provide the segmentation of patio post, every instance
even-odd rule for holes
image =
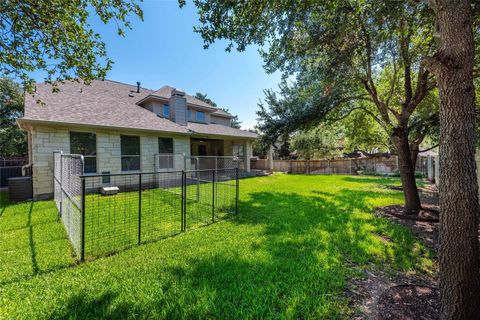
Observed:
[[[268,162],[267,167],[269,171],[273,171],[274,167],[273,162],[273,145],[271,145],[268,150],[267,156],[267,160]]]

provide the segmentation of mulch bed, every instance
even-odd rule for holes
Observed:
[[[439,296],[436,279],[421,275],[398,274],[393,278],[381,271],[367,271],[367,279],[352,279],[348,291],[353,305],[361,310],[362,314],[355,319],[438,319],[438,304]],[[375,214],[389,219],[410,228],[415,235],[427,246],[437,251],[438,247],[438,217],[439,213],[438,200],[438,193],[435,186],[428,185],[420,189],[422,204],[422,210],[418,216],[409,215],[402,206],[396,205],[377,208]],[[401,187],[393,186],[386,187],[395,190],[402,190]]]
[[[437,319],[439,315],[437,307],[439,296],[438,288],[416,285],[401,285],[388,288],[379,298],[377,306],[380,319]]]

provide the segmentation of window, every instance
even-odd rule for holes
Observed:
[[[96,133],[76,132],[70,132],[70,153],[75,154],[80,154],[84,156],[84,173],[96,173]]]
[[[131,171],[140,170],[140,137],[136,136],[121,136],[121,165],[122,171]]]
[[[158,141],[159,145],[159,149],[158,168],[161,169],[169,169],[174,168],[174,163],[175,157],[173,153],[174,151],[173,142],[173,138],[159,138]]]
[[[198,145],[198,156],[206,156],[207,154],[207,150],[206,145]]]
[[[168,118],[170,117],[170,109],[168,104],[164,104],[163,107],[163,112],[162,110],[163,117]]]
[[[158,139],[159,143],[159,153],[162,154],[173,154],[173,138],[160,138]]]
[[[190,120],[188,121],[192,120],[192,111],[191,109],[187,109],[187,120]]]
[[[201,111],[196,111],[196,121],[205,122],[205,113]]]
[[[242,144],[234,144],[233,147],[233,156],[240,157],[241,159],[244,155],[244,145]]]

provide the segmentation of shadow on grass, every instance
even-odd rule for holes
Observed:
[[[185,238],[167,247],[174,252],[155,257],[147,264],[141,264],[132,275],[112,269],[113,275],[98,274],[98,284],[65,296],[64,305],[56,308],[50,319],[81,318],[117,319],[130,317],[175,319],[186,318],[209,318],[232,319],[257,318],[347,318],[351,316],[344,290],[348,277],[360,275],[365,268],[380,268],[395,271],[421,269],[428,254],[418,243],[407,229],[371,215],[374,206],[384,201],[388,203],[401,201],[402,193],[388,190],[362,190],[346,188],[331,193],[315,189],[305,194],[286,192],[254,191],[243,195],[240,202],[240,215],[226,223],[216,225],[204,232],[185,234]],[[116,291],[109,291],[104,278],[114,279]],[[136,268],[134,261],[124,268]],[[134,257],[133,253],[123,257],[129,259]],[[151,267],[157,261],[161,266]],[[118,259],[114,264],[120,264],[123,260]],[[78,279],[73,283],[78,283],[86,279]],[[134,278],[127,279],[126,274]]]
[[[242,215],[234,221],[238,228],[249,226],[262,228],[262,233],[245,241],[239,249],[222,251],[189,259],[187,265],[171,267],[167,270],[168,280],[163,283],[162,291],[172,293],[153,302],[149,308],[164,310],[166,318],[299,318],[344,318],[348,312],[348,302],[343,293],[348,277],[359,274],[363,268],[375,267],[394,270],[410,270],[421,264],[427,252],[417,248],[417,242],[406,229],[365,213],[371,210],[368,201],[397,195],[393,192],[375,192],[344,190],[333,196],[302,196],[291,193],[256,192],[240,203]],[[198,301],[208,301],[199,307]]]
[[[130,303],[124,303],[113,306],[114,301],[118,294],[116,294],[110,291],[108,291],[95,298],[88,298],[84,295],[75,295],[70,298],[67,305],[65,307],[49,316],[49,319],[53,320],[72,319],[86,319],[87,314],[89,319],[124,319],[131,309]],[[88,313],[84,313],[87,309]]]
[[[33,232],[32,217],[33,203],[32,201],[28,215],[28,221],[27,226],[29,234],[29,243],[31,259],[33,275],[34,275],[38,274],[40,270],[36,257],[36,252],[34,238]]]
[[[309,196],[292,193],[278,193],[265,191],[249,193],[240,203],[242,215],[232,221],[231,231],[238,231],[241,236],[231,235],[232,246],[222,242],[221,246],[208,247],[212,251],[204,252],[206,244],[212,244],[212,239],[197,239],[196,245],[202,253],[191,254],[178,252],[182,258],[167,264],[154,278],[154,292],[140,302],[133,302],[126,311],[121,307],[123,299],[112,296],[100,297],[99,308],[92,307],[93,302],[75,295],[67,301],[67,309],[53,319],[74,318],[78,315],[106,319],[120,318],[140,314],[144,317],[173,319],[188,318],[209,318],[232,319],[255,318],[349,318],[348,300],[343,294],[348,277],[360,275],[365,268],[380,268],[394,271],[420,269],[427,252],[420,248],[408,230],[370,214],[373,204],[381,199],[394,200],[402,196],[399,192],[389,191],[341,190],[333,194],[322,192],[314,192]],[[251,229],[258,230],[249,236]]]
[[[369,176],[346,176],[342,178],[342,180],[348,182],[365,183],[379,185],[387,186],[391,184],[400,186],[401,184],[401,179],[398,177],[389,177]],[[417,187],[421,187],[425,186],[426,182],[422,179],[416,179],[416,181]]]
[[[381,192],[343,189],[333,194],[314,190],[312,196],[301,196],[293,193],[289,194],[284,193],[258,192],[249,195],[250,199],[241,203],[242,216],[235,221],[241,224],[249,224],[256,223],[264,225],[264,232],[268,240],[264,245],[270,252],[282,256],[284,251],[285,236],[305,239],[301,245],[306,249],[327,251],[329,257],[339,257],[343,260],[361,264],[370,263],[390,263],[393,267],[407,270],[412,268],[423,259],[424,251],[417,248],[418,242],[407,229],[382,218],[375,217],[372,213],[376,204],[380,200],[390,197],[394,200],[401,201],[403,195],[399,192],[391,191]],[[305,251],[297,258],[303,258]]]
[[[30,201],[17,203],[10,203],[5,193],[0,193],[2,200],[2,215],[0,215],[0,261],[0,285],[5,285],[27,279],[37,275],[47,273],[74,265],[70,245],[53,203],[49,202],[34,202]]]

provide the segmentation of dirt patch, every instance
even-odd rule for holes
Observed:
[[[353,318],[358,320],[369,319],[381,320],[388,319],[437,319],[438,309],[438,299],[437,282],[433,279],[423,275],[407,274],[399,273],[393,277],[385,272],[380,270],[373,271],[365,271],[367,277],[364,279],[351,279],[347,293],[348,296],[351,300],[351,307],[358,309],[358,314]],[[424,312],[425,308],[425,304],[428,304],[428,311]]]
[[[380,270],[374,271],[365,271],[367,276],[365,279],[351,279],[347,293],[352,302],[352,307],[357,308],[360,312],[354,319],[438,319],[438,285],[435,278],[424,275],[399,273],[393,277]],[[376,209],[375,214],[389,219],[410,228],[414,234],[428,247],[436,251],[438,247],[438,194],[435,186],[428,185],[420,189],[423,209],[417,218],[406,214],[403,206],[389,206]]]
[[[390,215],[399,219],[416,221],[431,222],[439,222],[439,212],[432,208],[422,208],[418,215],[408,214],[404,207],[399,205],[391,205],[393,206],[388,206],[377,209],[381,210],[384,215]]]
[[[401,285],[399,286],[394,286],[383,292],[379,299],[377,308],[380,318],[385,319],[437,319],[439,315],[437,306],[438,306],[439,293],[437,288],[427,286],[413,285]]]
[[[422,209],[418,216],[407,215],[403,207],[399,205],[395,205],[377,208],[375,213],[376,215],[385,217],[411,229],[415,236],[422,240],[425,245],[437,251],[438,247],[438,231],[439,225],[438,221],[439,217],[439,201],[438,192],[435,185],[427,185],[420,189],[419,188],[422,204]]]

